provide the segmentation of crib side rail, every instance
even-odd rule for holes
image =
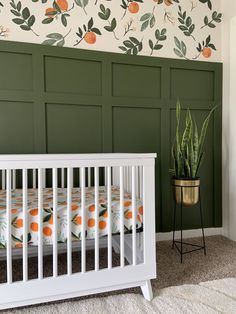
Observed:
[[[128,278],[132,284],[156,277],[155,239],[155,170],[155,154],[102,154],[98,155],[49,155],[31,156],[10,156],[8,160],[6,156],[0,157],[0,169],[5,172],[4,182],[6,191],[6,242],[7,284],[0,284],[0,294],[4,295],[6,300],[12,300],[12,295],[15,295],[12,264],[13,257],[12,238],[12,194],[15,187],[14,177],[17,173],[21,173],[22,192],[23,232],[21,240],[22,254],[22,283],[33,285],[28,277],[28,269],[29,245],[28,240],[29,228],[28,203],[28,191],[29,187],[28,174],[32,172],[35,176],[33,180],[33,187],[37,187],[38,202],[37,206],[38,214],[37,232],[38,236],[37,252],[38,260],[38,277],[39,287],[44,279],[43,251],[44,218],[43,190],[46,185],[45,178],[45,172],[50,169],[51,177],[50,187],[53,192],[52,221],[53,219],[52,231],[53,279],[57,280],[62,277],[58,272],[58,217],[57,213],[59,184],[59,176],[61,176],[60,184],[66,186],[66,216],[67,222],[66,239],[66,250],[67,276],[73,278],[72,263],[72,223],[73,219],[72,214],[72,193],[74,178],[74,170],[79,168],[79,185],[81,189],[80,210],[80,228],[79,236],[81,252],[81,269],[78,275],[91,276],[87,270],[86,259],[86,235],[87,231],[86,204],[86,187],[94,185],[94,216],[93,220],[94,234],[94,273],[100,273],[99,262],[99,249],[100,207],[99,193],[101,170],[102,168],[106,190],[107,220],[107,271],[117,273],[112,264],[112,248],[113,244],[112,221],[112,187],[115,183],[119,188],[119,209],[120,213],[119,230],[120,270],[130,267],[139,267],[141,271],[130,271],[130,275],[126,274],[126,278],[115,275],[120,284]],[[142,258],[137,254],[138,240],[136,227],[138,220],[137,198],[142,200],[143,228],[143,243]],[[129,241],[126,244],[124,218],[124,203],[127,190],[131,196],[130,214],[128,218],[132,220]],[[6,292],[1,288],[5,285],[12,288],[12,294]],[[107,287],[112,285],[112,278],[107,274]],[[125,259],[130,263],[128,267],[125,263]],[[19,294],[19,302],[24,295]]]

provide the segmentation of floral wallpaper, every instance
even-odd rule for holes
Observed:
[[[0,0],[0,39],[5,40],[29,42],[47,45],[73,47],[77,49],[89,49],[107,51],[135,55],[147,55],[155,57],[179,58],[189,60],[221,61],[220,45],[220,34],[222,18],[220,0]]]

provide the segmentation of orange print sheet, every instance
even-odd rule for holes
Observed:
[[[22,247],[23,241],[23,221],[22,198],[22,189],[17,189],[12,191],[11,198],[11,225],[12,247]],[[50,187],[43,189],[43,243],[46,245],[52,245],[53,241],[53,191]],[[38,189],[28,189],[28,241],[29,245],[37,246],[38,242]],[[81,211],[81,188],[72,188],[72,195],[71,218],[71,224],[72,240],[81,240],[81,226],[82,222]],[[66,242],[67,238],[67,189],[62,188],[58,188],[57,225],[58,223],[58,242]],[[94,187],[86,188],[85,216],[86,218],[86,239],[93,239],[95,236],[95,206]],[[103,186],[99,188],[99,237],[107,235],[107,221],[108,217],[107,208],[107,188]],[[112,186],[111,191],[112,232],[117,234],[120,230],[120,191],[118,186]],[[7,239],[6,228],[7,223],[6,218],[6,191],[1,189],[0,194],[0,248],[5,248]],[[132,205],[130,193],[124,193],[124,223],[125,231],[132,230]],[[136,229],[142,228],[143,214],[143,207],[140,199],[136,199],[137,214],[136,221]]]

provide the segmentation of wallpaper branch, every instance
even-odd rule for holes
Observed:
[[[0,40],[7,40],[37,43],[48,45],[73,47],[77,49],[89,49],[123,53],[135,55],[145,55],[193,60],[220,61],[221,57],[220,50],[220,39],[217,35],[221,26],[222,16],[220,9],[220,0],[173,0],[19,0],[0,0]]]

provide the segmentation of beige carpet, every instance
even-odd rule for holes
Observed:
[[[180,258],[176,250],[171,250],[171,241],[159,242],[157,245],[157,271],[158,275],[157,279],[152,282],[155,296],[154,301],[150,303],[145,301],[140,292],[139,288],[85,297],[69,301],[62,301],[49,305],[29,307],[25,309],[21,309],[7,312],[18,313],[105,313],[236,313],[236,279],[208,282],[214,280],[224,278],[236,277],[236,243],[220,236],[206,237],[207,251],[207,257],[201,251],[186,255],[183,264],[180,264]],[[51,258],[48,257],[45,261],[46,270],[50,273]],[[103,250],[101,262],[106,264],[106,250]],[[88,254],[88,262],[91,257],[91,266],[93,263],[93,255]],[[4,263],[0,264],[0,276],[4,267]],[[199,243],[200,239],[191,239],[191,242]],[[113,254],[113,262],[117,262],[116,254]],[[19,265],[15,261],[14,270]],[[29,272],[34,273],[33,267]],[[62,262],[61,271],[64,272]],[[30,263],[32,268],[35,263]],[[190,287],[185,285],[190,283]],[[213,307],[215,303],[218,307]]]
[[[142,314],[146,313],[179,314],[214,314],[219,313],[232,314],[236,314],[236,278],[224,279],[202,283],[195,285],[185,285],[166,288],[158,291],[152,302],[148,302],[140,294],[126,294],[116,295],[99,298],[92,298],[85,300],[71,301],[55,304],[51,304],[23,309],[11,311],[11,313],[34,314],[41,314],[46,313],[50,314],[57,313],[65,313],[70,314],[74,313],[85,314],[91,313],[96,314],[118,314],[116,313],[125,314],[129,313]]]

